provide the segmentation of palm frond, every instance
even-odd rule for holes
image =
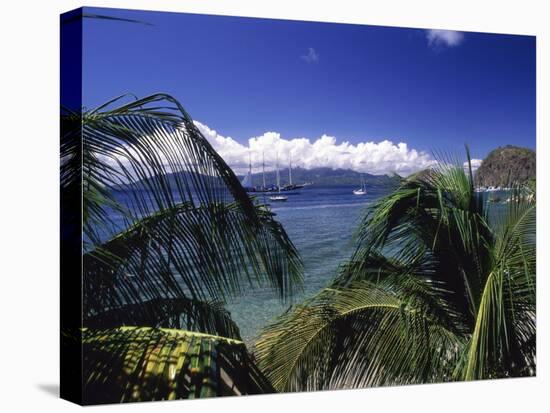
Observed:
[[[238,326],[231,318],[230,313],[218,302],[208,302],[184,298],[173,298],[171,299],[153,299],[148,301],[125,305],[110,310],[106,310],[93,315],[85,315],[84,322],[88,329],[94,329],[98,330],[123,326],[148,326],[158,328],[180,329],[192,332],[197,332],[225,337],[237,340],[242,340]]]
[[[516,192],[510,199],[508,211],[497,229],[494,262],[494,267],[487,280],[480,303],[475,326],[469,345],[468,352],[463,363],[459,365],[455,374],[467,380],[509,376],[534,375],[535,368],[536,302],[536,252],[535,245],[536,215],[534,202]]]
[[[256,229],[247,226],[241,210],[234,204],[223,204],[198,207],[182,204],[143,219],[105,243],[84,255],[85,283],[85,308],[87,313],[94,314],[118,306],[165,298],[190,297],[195,299],[224,301],[228,296],[235,296],[241,293],[244,286],[271,285],[284,299],[283,291],[291,295],[300,281],[300,262],[293,246],[280,224],[273,220],[271,214],[259,207],[257,212],[263,225]]]
[[[455,358],[459,355],[464,342],[451,321],[454,317],[451,311],[442,318],[433,308],[433,300],[440,302],[436,288],[403,275],[398,289],[395,282],[372,283],[363,281],[344,288],[327,288],[308,302],[283,316],[263,332],[255,347],[259,365],[278,391],[290,391],[346,388],[434,381],[450,380]]]
[[[466,172],[459,160],[447,158],[430,171],[405,180],[397,190],[375,202],[368,210],[357,232],[357,248],[350,261],[342,265],[333,285],[283,316],[264,331],[256,345],[260,365],[277,389],[283,391],[340,388],[533,375],[536,368],[535,343],[535,217],[534,196],[522,188],[510,198],[508,212],[496,214],[474,190],[471,164]]]
[[[390,257],[411,272],[415,271],[445,284],[450,295],[449,299],[461,313],[465,314],[473,325],[484,276],[490,264],[488,257],[492,234],[482,206],[476,199],[470,183],[461,167],[444,164],[422,178],[407,180],[397,190],[374,203],[369,209],[358,230],[358,246],[351,260],[352,264],[338,277],[348,282],[364,278],[366,274],[373,273],[372,263],[377,261],[380,255]]]
[[[172,96],[157,94],[113,107],[126,97],[117,98],[97,108],[80,114],[67,111],[62,115],[61,188],[82,197],[83,215],[85,286],[84,291],[85,307],[90,315],[157,299],[189,298],[206,301],[222,301],[251,286],[271,285],[283,300],[290,298],[296,289],[301,288],[301,260],[294,246],[273,214],[253,204],[233,172],[202,135],[181,105]]]
[[[252,362],[242,342],[222,337],[179,330],[126,327],[104,330],[90,330],[86,329],[82,330],[84,403],[88,404],[212,397],[217,396],[265,393],[273,392],[272,388]]]

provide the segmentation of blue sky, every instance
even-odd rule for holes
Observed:
[[[86,9],[90,13],[142,20],[151,25],[99,19],[84,19],[84,106],[92,107],[118,95],[130,92],[139,96],[165,91],[176,97],[223,151],[227,139],[248,146],[249,138],[265,136],[266,132],[277,132],[265,142],[280,140],[287,145],[295,138],[309,138],[311,150],[323,135],[332,139],[332,147],[347,153],[364,152],[377,161],[387,160],[383,152],[370,153],[362,143],[392,141],[395,153],[404,150],[396,144],[406,143],[406,151],[417,150],[417,157],[405,158],[409,164],[434,150],[462,153],[464,143],[469,143],[474,158],[482,158],[492,149],[507,143],[535,148],[535,37],[452,32],[368,26],[104,9]],[[345,156],[336,163],[345,166]]]

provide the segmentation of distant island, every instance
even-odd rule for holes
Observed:
[[[497,148],[489,153],[475,173],[475,178],[476,186],[481,187],[507,187],[513,184],[523,184],[536,179],[536,152],[530,149],[511,145],[506,146]]]
[[[373,186],[393,188],[399,186],[402,180],[398,174],[376,175],[357,172],[350,169],[333,169],[329,167],[323,167],[308,169],[297,167],[292,169],[292,183],[297,184],[309,183],[318,186],[335,186],[348,185],[361,186],[361,178],[367,186]],[[165,173],[166,184],[172,186],[177,186],[176,181],[176,174],[181,179],[185,180],[189,185],[193,186],[193,180],[189,177],[193,174],[191,172]],[[276,171],[266,171],[265,176],[266,186],[274,186],[276,182]],[[282,188],[289,184],[289,179],[288,168],[280,169],[280,182]],[[262,185],[263,179],[262,172],[252,174],[253,185],[258,186]],[[138,180],[134,185],[134,190],[139,189],[147,189],[148,187],[143,180]],[[123,184],[111,185],[112,190],[121,190],[127,186]],[[239,181],[244,180],[244,175],[237,175]],[[219,178],[211,178],[215,180]]]
[[[528,148],[509,145],[492,150],[482,162],[480,166],[474,173],[474,178],[475,186],[479,188],[506,188],[515,185],[534,184],[536,177],[536,152]],[[425,179],[430,173],[430,169],[424,169],[408,176],[406,180],[419,179]]]
[[[402,178],[398,175],[394,173],[385,175],[376,175],[354,171],[350,169],[333,169],[329,167],[321,167],[309,169],[294,167],[292,170],[292,181],[294,184],[299,183],[311,182],[315,185],[324,186],[360,185],[362,176],[367,186],[396,186],[400,183]],[[266,171],[265,176],[266,184],[268,185],[276,183],[276,171]],[[281,186],[289,184],[288,168],[280,169],[281,181]],[[261,172],[252,173],[253,184],[257,185],[261,185],[263,177]],[[238,177],[241,181],[245,175],[239,175]]]
[[[512,183],[523,184],[536,180],[536,154],[533,150],[516,146],[508,145],[491,151],[474,174],[475,183],[476,187],[509,187]],[[359,172],[349,169],[333,169],[329,167],[321,167],[309,169],[294,167],[292,171],[292,184],[312,183],[317,186],[334,186],[351,185],[360,186],[362,179],[367,186],[396,187],[402,182],[404,178],[395,173],[380,175]],[[276,170],[265,171],[265,181],[267,186],[274,186],[276,182]],[[282,187],[290,184],[288,168],[281,168],[280,173],[280,183]],[[252,173],[252,185],[261,186],[263,181],[262,171]],[[430,170],[422,170],[408,176],[404,179],[420,178]],[[169,172],[166,176],[167,182],[171,185],[175,185],[175,174]],[[183,180],[190,172],[177,172]],[[241,182],[246,175],[240,174],[236,176]],[[114,185],[113,189],[119,189],[124,185]],[[144,185],[140,181],[137,186]]]

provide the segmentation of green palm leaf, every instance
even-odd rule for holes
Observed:
[[[465,173],[460,161],[439,162],[433,170],[404,180],[397,190],[375,202],[368,210],[357,232],[357,248],[350,260],[341,267],[333,285],[284,315],[263,332],[256,346],[260,366],[279,391],[356,387],[534,375],[536,366],[535,347],[535,278],[536,270],[534,193],[523,188],[513,192],[506,212],[486,208],[482,197],[474,192],[472,169]]]
[[[264,331],[255,346],[260,367],[279,391],[351,388],[370,386],[451,380],[454,363],[464,345],[464,340],[449,320],[454,317],[450,312],[443,318],[438,315],[430,301],[439,302],[437,288],[403,275],[408,280],[397,287],[395,281],[375,284],[363,280],[345,288],[327,288],[302,306],[285,315]]]
[[[490,247],[493,242],[493,236],[484,206],[476,196],[470,182],[461,166],[441,162],[440,167],[421,177],[407,181],[393,193],[377,201],[365,216],[358,231],[358,246],[347,271],[340,274],[340,279],[347,282],[364,278],[365,274],[372,273],[371,261],[380,255],[388,256],[408,271],[441,282],[449,295],[448,300],[466,318],[468,323],[473,326],[477,309],[476,304],[491,261]]]
[[[84,404],[88,404],[195,398],[273,392],[272,388],[254,366],[250,360],[243,342],[212,335],[196,333],[181,330],[123,327],[109,330],[87,330],[82,331],[83,359]]]
[[[84,231],[84,307],[89,316],[127,306],[159,299],[187,298],[206,301],[221,301],[237,295],[246,287],[270,284],[283,299],[288,299],[301,284],[301,261],[294,246],[272,214],[260,206],[254,205],[231,170],[196,128],[188,114],[175,99],[167,95],[158,94],[113,108],[120,98],[81,114],[67,112],[62,118],[62,189],[76,198],[82,193]]]
[[[154,299],[136,304],[128,304],[92,315],[86,315],[84,323],[89,329],[101,329],[135,325],[178,329],[215,335],[242,341],[239,329],[221,302],[208,302],[183,298]]]
[[[465,361],[457,369],[456,374],[468,380],[504,376],[533,375],[536,367],[535,357],[536,305],[536,250],[535,246],[536,214],[534,202],[515,191],[509,204],[508,212],[498,225],[495,248],[494,267],[487,280],[480,302],[478,315]],[[506,370],[501,366],[510,366]]]
[[[272,388],[252,362],[240,337],[239,330],[223,306],[224,301],[241,293],[244,288],[269,285],[286,301],[302,283],[300,256],[282,227],[265,207],[253,203],[232,171],[201,134],[180,104],[171,96],[159,94],[114,107],[125,97],[115,99],[95,109],[78,113],[64,110],[61,122],[61,184],[64,200],[74,208],[63,208],[66,237],[72,240],[82,237],[83,273],[83,335],[63,331],[63,344],[67,350],[84,355],[84,402],[95,403],[201,397],[271,392]],[[127,327],[136,324],[149,327]]]
[[[87,313],[94,314],[113,307],[155,299],[187,296],[202,300],[222,300],[240,293],[245,283],[253,287],[259,285],[272,285],[284,297],[282,292],[292,293],[300,270],[300,262],[292,244],[280,224],[272,219],[272,214],[258,207],[257,213],[263,225],[257,228],[249,228],[240,208],[234,204],[193,207],[189,205],[180,205],[145,218],[112,239],[84,255],[84,266],[87,272],[86,281],[85,309]]]

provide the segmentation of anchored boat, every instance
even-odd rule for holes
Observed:
[[[361,176],[361,188],[353,190],[353,194],[356,195],[365,195],[367,194],[366,187],[362,174]]]
[[[270,201],[277,202],[283,202],[288,200],[288,197],[281,195],[280,177],[279,170],[279,166],[278,155],[277,153],[276,170],[276,178],[278,191],[278,195],[274,195],[269,197]]]

